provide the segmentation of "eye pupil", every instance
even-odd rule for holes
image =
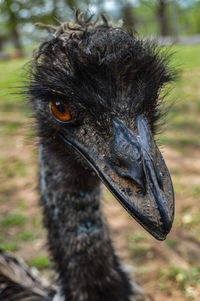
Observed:
[[[61,113],[65,113],[66,109],[62,103],[58,102],[55,103],[55,104],[57,108],[57,110]]]
[[[50,101],[50,109],[52,113],[57,120],[65,122],[71,120],[71,116],[69,111],[67,107],[64,103],[57,101],[56,102],[52,101],[51,103]]]

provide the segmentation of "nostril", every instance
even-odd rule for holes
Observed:
[[[126,178],[131,181],[136,188],[137,189],[137,193],[140,194],[145,195],[146,193],[146,188],[144,184],[140,181],[138,179],[136,180],[132,177],[130,175],[127,175],[123,177]]]
[[[128,170],[123,168],[117,167],[115,165],[115,169],[119,176],[124,177],[122,178],[126,179],[130,182],[131,186],[134,185],[137,189],[137,193],[144,194],[142,195],[146,194],[146,183],[143,171],[141,169],[137,168],[131,169],[133,170]]]

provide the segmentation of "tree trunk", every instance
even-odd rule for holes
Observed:
[[[57,0],[53,0],[53,4],[52,15],[53,21],[55,24],[55,20],[59,20],[59,14],[57,2],[59,2]]]
[[[4,40],[3,36],[0,36],[0,52],[3,50]]]
[[[135,23],[136,25],[135,19],[133,13],[133,8],[131,4],[127,3],[122,9],[123,26],[125,30],[129,32],[129,31],[133,31],[134,27],[135,29]]]
[[[12,41],[17,52],[17,56],[23,56],[23,48],[20,40],[20,36],[18,31],[17,26],[19,22],[17,13],[12,10],[12,4],[15,2],[10,0],[6,0],[8,1],[5,1],[6,11],[9,17],[9,28],[10,34]]]
[[[171,24],[172,24],[171,28],[171,32],[174,38],[174,42],[177,42],[179,37],[179,30],[178,13],[178,9],[176,1],[175,1],[171,3],[170,11],[171,15]]]
[[[160,34],[162,36],[166,36],[170,35],[169,24],[168,25],[167,8],[167,1],[165,0],[158,0],[157,16],[159,24]]]
[[[12,40],[14,45],[16,49],[21,51],[22,49],[22,47],[18,31],[17,31],[16,27],[13,27],[12,30],[12,34],[11,32],[12,38]]]
[[[11,34],[13,43],[17,53],[17,56],[22,56],[24,55],[23,50],[22,44],[21,43],[19,34],[16,28],[17,27],[13,27],[12,29],[12,33]]]
[[[72,10],[77,7],[76,2],[76,0],[67,0],[65,1],[66,3]]]

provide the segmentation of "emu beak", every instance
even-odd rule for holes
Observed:
[[[118,199],[120,202],[133,217],[149,232],[158,240],[164,240],[171,229],[174,215],[174,196],[172,182],[163,158],[152,136],[145,119],[140,115],[137,119],[137,136],[131,131],[117,118],[113,118],[113,136],[111,140],[110,147],[111,152],[110,163],[114,168],[117,174],[121,179],[118,183],[121,192],[123,192]],[[126,198],[123,197],[125,194]]]
[[[97,147],[92,144],[89,146],[79,139],[79,143],[74,139],[74,135],[69,135],[69,130],[64,130],[61,134],[62,139],[86,159],[95,171],[102,181],[121,204],[137,222],[141,224],[152,236],[159,240],[164,240],[171,229],[174,215],[174,194],[171,179],[163,158],[152,136],[146,121],[142,115],[137,117],[137,134],[128,129],[121,120],[115,117],[112,121],[112,136],[110,140],[110,146],[106,156],[101,154]]]

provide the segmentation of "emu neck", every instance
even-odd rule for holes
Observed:
[[[117,301],[128,301],[130,293],[130,285],[127,277],[120,267],[112,246],[101,210],[100,201],[100,182],[90,168],[86,169],[83,164],[77,160],[73,150],[69,150],[68,154],[63,156],[49,147],[42,144],[40,147],[40,186],[44,217],[44,223],[48,230],[48,237],[50,250],[58,276],[58,283],[61,289],[61,293],[67,301],[98,301],[102,300]]]

